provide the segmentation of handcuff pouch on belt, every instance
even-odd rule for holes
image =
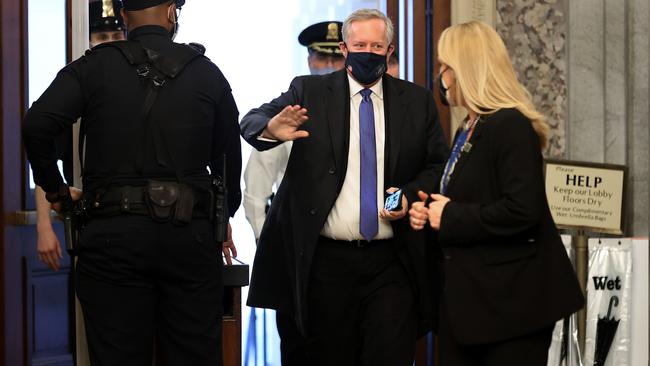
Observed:
[[[178,225],[184,225],[190,223],[193,215],[194,206],[197,202],[193,189],[185,184],[176,182],[164,181],[150,180],[147,185],[146,192],[146,199],[151,217],[154,221],[161,222],[171,222]]]

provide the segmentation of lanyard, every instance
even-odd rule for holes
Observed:
[[[467,123],[466,127],[461,131],[455,142],[450,156],[445,167],[443,174],[441,178],[440,187],[440,192],[443,196],[447,193],[448,184],[457,162],[462,152],[465,151],[465,146],[469,137],[472,132],[474,127],[480,118],[478,117],[472,121]]]

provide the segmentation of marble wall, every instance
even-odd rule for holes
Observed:
[[[567,20],[562,4],[555,0],[538,1],[528,0],[509,1],[498,0],[496,28],[506,43],[519,78],[531,94],[535,105],[547,118],[551,129],[550,143],[546,155],[557,158],[563,157],[565,149],[565,123],[567,111],[567,52],[566,48]]]
[[[649,196],[649,179],[650,157],[649,151],[650,131],[648,124],[650,113],[650,98],[648,91],[650,80],[648,73],[650,50],[650,7],[647,0],[497,0],[497,29],[506,43],[521,81],[532,94],[535,105],[547,116],[551,129],[551,141],[547,156],[574,160],[627,165],[629,172],[627,199],[627,235],[648,236],[650,203]]]
[[[648,236],[649,212],[650,208],[648,191],[649,143],[648,117],[650,113],[648,89],[649,41],[649,27],[650,10],[647,0],[630,0],[570,1],[566,0],[569,17],[568,46],[568,76],[569,98],[567,159],[627,165],[629,170],[627,192],[626,235]]]

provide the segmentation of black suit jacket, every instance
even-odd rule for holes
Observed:
[[[552,325],[555,321],[580,309],[584,301],[577,279],[552,219],[547,203],[543,175],[543,160],[538,137],[528,119],[516,109],[503,109],[491,115],[482,117],[470,139],[471,149],[460,157],[448,186],[447,195],[451,200],[444,208],[438,238],[443,254],[443,267],[445,282],[442,306],[448,315],[452,331],[459,342],[468,344],[493,342],[522,335]]]
[[[323,76],[302,76],[293,80],[288,91],[269,103],[250,111],[241,121],[242,137],[259,150],[271,148],[279,144],[259,141],[257,137],[266,126],[270,119],[288,105],[299,105],[308,109],[309,120],[301,127],[310,133],[310,137],[294,141],[286,171],[262,230],[254,262],[248,300],[248,306],[278,309],[294,316],[299,328],[305,334],[307,330],[306,298],[310,269],[318,237],[335,202],[345,178],[349,142],[350,100],[348,79],[345,70]],[[410,203],[415,201],[417,190],[433,187],[439,180],[442,167],[448,156],[448,148],[443,136],[433,98],[429,91],[406,81],[383,76],[385,119],[385,188],[402,187]],[[432,305],[429,286],[431,281],[429,257],[425,234],[409,230],[407,219],[392,222],[398,255],[410,276],[418,300],[422,332],[430,326]]]

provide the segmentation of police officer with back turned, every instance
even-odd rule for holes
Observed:
[[[152,365],[154,337],[164,365],[221,365],[222,265],[221,253],[225,220],[234,214],[241,200],[239,185],[241,158],[237,109],[228,82],[218,68],[204,56],[202,47],[177,44],[172,41],[177,29],[178,11],[185,0],[124,0],[122,14],[128,30],[128,41],[103,43],[61,70],[51,85],[29,110],[23,126],[24,143],[36,183],[41,186],[55,209],[64,211],[73,206],[84,224],[80,239],[76,289],[84,314],[92,365]],[[81,140],[86,141],[82,170],[84,191],[80,199],[64,184],[57,168],[53,136],[69,127],[81,116]]]

